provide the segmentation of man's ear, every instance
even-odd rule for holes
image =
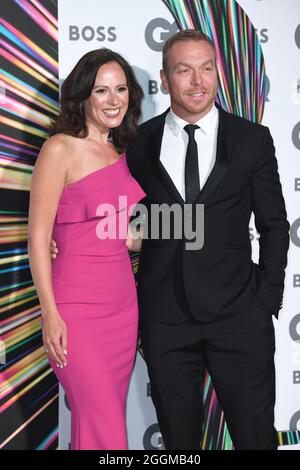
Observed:
[[[165,72],[162,68],[160,71],[160,76],[163,87],[166,92],[169,92],[169,87],[167,77]]]

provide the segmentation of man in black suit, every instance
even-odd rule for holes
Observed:
[[[151,392],[163,438],[167,449],[199,449],[202,435],[204,365],[208,369],[228,426],[235,449],[277,449],[277,435],[274,425],[275,381],[274,357],[275,343],[272,315],[277,316],[282,303],[285,270],[289,243],[289,229],[272,138],[268,128],[230,114],[215,105],[217,90],[217,77],[214,46],[210,39],[198,31],[186,30],[177,33],[168,40],[163,49],[163,68],[161,76],[164,87],[170,93],[171,109],[139,126],[137,137],[127,152],[128,164],[132,174],[142,186],[147,195],[145,203],[149,211],[152,204],[183,205],[187,203],[204,205],[204,245],[198,250],[187,249],[185,237],[164,239],[161,232],[158,239],[143,239],[138,276],[138,291],[142,345],[151,383]],[[249,231],[249,219],[253,211],[258,232],[260,252],[258,265],[252,261]]]

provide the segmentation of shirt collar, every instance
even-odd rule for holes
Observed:
[[[215,105],[214,105],[210,111],[203,117],[197,122],[194,124],[198,125],[205,134],[210,135],[215,132],[218,126],[218,114],[219,116],[218,110]],[[166,117],[166,125],[168,126],[176,137],[183,129],[189,123],[184,120],[176,115],[170,107],[170,110]]]

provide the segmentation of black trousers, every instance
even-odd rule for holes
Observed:
[[[210,374],[220,405],[223,410],[231,438],[235,449],[270,450],[277,450],[277,435],[274,425],[275,383],[275,368],[274,364],[275,342],[274,328],[271,313],[263,307],[257,307],[254,311],[208,324],[192,324],[188,322],[174,325],[155,322],[142,322],[140,326],[142,345],[151,385],[151,395],[157,414],[159,426],[167,449],[200,449],[200,443],[202,438],[204,365]]]

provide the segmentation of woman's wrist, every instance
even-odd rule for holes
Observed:
[[[48,309],[42,308],[41,310],[41,314],[44,319],[53,318],[54,318],[59,316],[59,313],[57,309]]]

